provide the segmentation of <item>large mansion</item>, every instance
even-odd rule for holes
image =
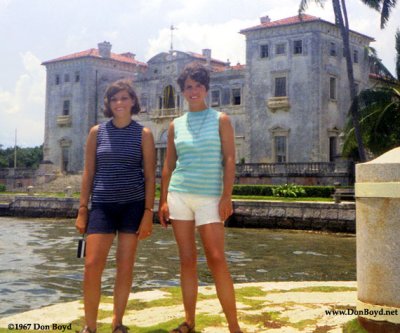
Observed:
[[[98,47],[44,62],[47,71],[44,160],[52,162],[55,168],[61,171],[74,173],[83,170],[85,141],[89,130],[93,125],[107,120],[103,115],[103,96],[107,85],[117,79],[127,78],[132,80],[143,110],[133,118],[151,129],[155,138],[159,166],[164,159],[167,139],[167,129],[170,121],[187,111],[187,106],[176,82],[177,77],[185,65],[194,61],[202,62],[211,69],[211,80],[208,98],[209,106],[230,115],[235,130],[237,162],[257,163],[308,162],[323,162],[334,161],[340,155],[341,137],[350,103],[346,66],[339,29],[334,24],[313,16],[303,15],[301,20],[296,16],[276,21],[263,16],[259,25],[241,30],[246,39],[246,65],[234,64],[213,58],[211,49],[204,49],[201,54],[174,50],[157,54],[146,62],[138,61],[133,53],[114,54],[110,42],[99,43]],[[360,90],[371,85],[369,63],[365,49],[374,39],[352,30],[350,40],[355,79]]]

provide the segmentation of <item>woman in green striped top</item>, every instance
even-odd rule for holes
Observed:
[[[187,65],[178,79],[178,83],[189,106],[189,112],[171,122],[168,132],[167,154],[162,173],[161,192],[159,214],[161,224],[166,228],[167,222],[171,222],[179,250],[181,287],[185,312],[185,321],[171,332],[183,333],[194,332],[198,283],[197,270],[197,254],[195,240],[196,227],[201,238],[209,267],[215,282],[217,294],[228,322],[230,333],[241,333],[238,322],[234,289],[224,252],[224,221],[233,213],[231,196],[235,172],[234,132],[229,117],[225,114],[209,108],[206,103],[210,77],[207,69],[199,63]]]

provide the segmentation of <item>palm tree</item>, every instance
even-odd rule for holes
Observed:
[[[352,103],[350,108],[350,112],[354,129],[354,132],[357,144],[359,158],[362,162],[366,160],[366,155],[359,124],[359,115],[357,99],[356,86],[354,78],[354,74],[350,48],[349,35],[349,24],[345,0],[332,0],[332,4],[335,17],[335,23],[339,28],[343,42],[343,51],[346,59],[347,75],[349,83],[350,97]],[[299,10],[300,17],[307,7],[310,1],[317,3],[323,7],[326,0],[301,0]]]
[[[364,3],[370,7],[380,12],[381,14],[381,29],[383,29],[388,21],[389,19],[390,13],[391,11],[396,5],[397,0],[360,0]]]
[[[400,80],[400,30],[398,29],[396,33],[396,39],[395,48],[397,53],[396,60],[396,75],[398,80]]]
[[[374,73],[378,75],[381,83],[375,87],[364,90],[359,94],[358,98],[360,109],[360,121],[362,136],[366,146],[372,154],[379,155],[391,149],[400,145],[400,66],[397,66],[397,79],[393,77],[377,57],[375,52],[373,52],[369,55]],[[349,156],[356,147],[356,143],[354,135],[354,128],[349,120],[345,129],[345,141],[343,149],[343,154]],[[400,31],[396,31],[396,40],[397,60],[400,60]]]

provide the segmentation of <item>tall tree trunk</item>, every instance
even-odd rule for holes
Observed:
[[[396,56],[396,76],[398,81],[400,81],[400,32],[399,28],[396,32],[395,39]]]
[[[349,27],[346,7],[345,0],[332,0],[332,2],[335,18],[336,23],[340,30],[343,42],[344,54],[346,59],[347,71],[348,80],[349,82],[351,105],[350,111],[352,118],[356,140],[357,141],[359,157],[362,162],[366,161],[365,147],[363,143],[360,129],[359,118],[359,110],[354,77],[353,66],[351,54],[349,32]]]

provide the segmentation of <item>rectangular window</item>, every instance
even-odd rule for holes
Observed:
[[[269,56],[269,49],[268,45],[260,45],[260,57],[263,58],[268,58]]]
[[[335,136],[331,137],[329,137],[329,160],[330,162],[334,162],[337,155],[337,137]]]
[[[211,91],[211,106],[220,106],[220,91],[218,90],[215,90]]]
[[[233,89],[232,90],[232,105],[240,105],[241,103],[241,92],[240,88],[235,88]]]
[[[67,172],[68,171],[69,161],[69,148],[65,147],[62,147],[62,170],[63,172]]]
[[[295,40],[293,43],[293,53],[296,54],[302,54],[302,40]]]
[[[332,100],[336,100],[337,96],[336,95],[336,78],[334,77],[330,77],[330,99]]]
[[[80,72],[75,72],[75,82],[79,82],[80,80]]]
[[[286,45],[285,43],[281,43],[276,45],[276,54],[278,55],[282,55],[286,54]]]
[[[277,97],[287,96],[286,87],[286,77],[279,77],[275,78],[275,92],[274,96]]]
[[[64,77],[64,82],[70,82],[70,78],[69,74],[65,74]]]
[[[329,52],[330,56],[335,56],[337,55],[336,44],[333,42],[330,43],[330,48]]]
[[[358,63],[359,62],[358,51],[356,50],[354,50],[353,55],[353,61],[354,63]]]
[[[275,162],[278,163],[285,163],[286,161],[286,136],[276,136],[274,137],[275,153]]]
[[[60,75],[57,74],[55,77],[55,84],[58,85],[60,84]]]
[[[70,113],[70,102],[69,100],[65,100],[63,103],[63,113],[61,113],[65,116],[69,115]]]
[[[161,95],[159,98],[159,109],[162,109],[163,103]]]

